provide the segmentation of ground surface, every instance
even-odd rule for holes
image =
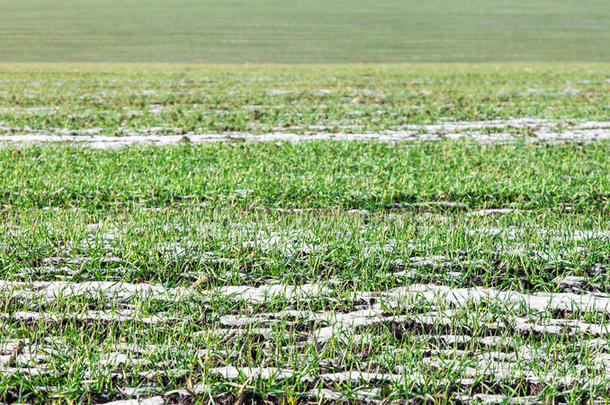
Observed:
[[[290,67],[78,66],[2,66],[0,104],[0,402],[80,401],[98,403],[139,398],[149,404],[207,402],[224,403],[262,401],[289,403],[351,401],[360,403],[547,401],[575,403],[609,397],[610,231],[610,75],[608,65]]]
[[[610,7],[607,0],[460,0],[331,0],[88,0],[0,0],[0,61],[48,61],[209,62],[270,62],[293,63],[362,62],[567,61],[610,61]]]

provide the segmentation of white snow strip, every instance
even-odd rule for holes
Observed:
[[[160,285],[139,283],[139,284],[116,282],[90,281],[82,282],[52,281],[23,282],[0,280],[0,290],[4,296],[12,296],[31,299],[40,298],[49,302],[54,302],[62,297],[83,296],[101,296],[105,295],[120,300],[129,300],[135,297],[145,297],[164,298],[170,300],[176,300],[191,295],[195,291],[185,288],[167,288]]]
[[[72,314],[68,313],[57,314],[26,311],[21,311],[12,313],[0,313],[0,320],[33,321],[45,321],[56,322],[66,320],[95,321],[114,322],[124,322],[135,321],[147,324],[156,324],[176,320],[176,317],[168,316],[155,315],[143,317],[137,316],[131,311],[122,311],[119,313],[110,313],[99,311],[89,311],[85,313],[76,313]]]
[[[429,384],[440,385],[444,385],[448,384],[448,380],[441,380],[435,379],[433,380],[425,375],[416,373],[410,371],[403,374],[377,373],[354,371],[342,372],[325,374],[319,376],[322,380],[338,383],[347,383],[351,384],[366,383],[376,383],[383,382],[387,383],[424,385]],[[457,382],[464,386],[474,385],[475,379],[467,378],[460,378]]]
[[[53,373],[53,372],[47,369],[40,366],[34,367],[4,367],[0,366],[0,375],[5,377],[14,376],[24,376],[35,377],[49,375]]]
[[[317,398],[321,400],[332,401],[336,401],[341,399],[345,396],[342,393],[324,388],[316,390],[311,390],[304,393],[304,396],[311,398]]]
[[[320,378],[324,380],[339,383],[351,383],[353,384],[361,382],[391,382],[402,383],[406,380],[403,375],[384,373],[374,373],[354,371],[349,371],[347,372],[343,372],[324,374],[320,375]]]
[[[606,129],[610,128],[610,122],[602,121],[594,121],[572,120],[567,119],[559,120],[549,120],[533,118],[514,118],[510,119],[504,119],[481,121],[452,121],[442,122],[435,124],[410,124],[393,128],[405,129],[430,132],[447,132],[490,129],[505,129],[509,128],[518,129],[529,129],[546,128],[560,126],[565,126],[574,129]]]
[[[214,368],[210,370],[210,374],[218,375],[226,379],[237,379],[243,376],[246,378],[250,378],[266,380],[273,379],[284,379],[292,377],[296,372],[292,370],[283,369],[272,367],[260,367],[250,368],[246,367],[240,368],[229,366],[224,367]]]
[[[474,211],[469,212],[465,215],[470,216],[485,216],[500,215],[504,215],[516,212],[525,212],[523,211],[517,210],[510,208],[498,208],[494,209],[485,209]]]
[[[473,395],[465,394],[458,394],[453,398],[465,403],[472,403],[495,404],[527,404],[531,405],[535,404],[544,403],[543,401],[535,401],[535,397],[528,396],[524,397],[506,397],[501,395],[489,394],[477,394]]]
[[[215,295],[220,295],[234,301],[245,300],[252,304],[263,303],[268,300],[275,299],[294,300],[333,295],[333,291],[326,286],[315,284],[307,284],[296,286],[281,284],[268,284],[257,287],[247,286],[226,286],[210,290],[199,290],[182,287],[170,288],[155,284],[92,281],[78,282],[57,281],[25,282],[0,280],[0,296],[4,298],[14,297],[33,300],[40,299],[53,303],[60,299],[79,296],[112,298],[112,300],[129,301],[135,298],[151,298],[172,301],[182,300],[196,295],[206,299]],[[116,315],[107,315],[114,319]]]
[[[318,389],[313,389],[304,393],[304,396],[308,398],[316,398],[325,401],[338,401],[349,402],[349,400],[357,399],[361,401],[376,402],[371,399],[381,396],[381,389],[377,388],[355,390],[348,393],[344,393],[325,388],[320,388]]]
[[[492,288],[475,287],[471,288],[455,288],[431,284],[416,284],[397,288],[386,294],[389,299],[399,301],[411,298],[415,299],[422,298],[431,302],[445,301],[462,307],[469,302],[488,301],[497,301],[517,307],[523,306],[536,311],[563,310],[610,313],[610,294],[604,294],[547,293],[524,294],[511,291],[502,291]]]
[[[271,285],[264,285],[259,287],[239,286],[230,286],[222,287],[218,290],[222,295],[235,298],[237,300],[245,300],[251,303],[263,303],[269,299],[284,298],[289,299],[315,297],[332,294],[332,290],[323,286],[315,284],[306,284],[299,286],[292,286],[280,284],[273,284]]]
[[[542,237],[547,237],[555,241],[581,241],[601,239],[610,239],[610,231],[604,230],[585,230],[581,229],[567,230],[563,231],[554,229],[533,229],[532,231]],[[526,235],[527,230],[523,228],[511,227],[504,228],[496,227],[471,228],[467,232],[469,236],[485,235],[486,236],[501,236],[510,240]]]
[[[122,400],[106,403],[106,405],[165,405],[165,400],[160,396],[144,399],[140,399]]]
[[[26,131],[23,135],[0,135],[0,144],[36,144],[54,142],[76,143],[95,148],[109,149],[133,145],[154,145],[159,146],[174,145],[181,142],[200,143],[231,141],[264,142],[285,141],[295,143],[304,141],[327,140],[396,142],[407,141],[437,141],[443,139],[459,139],[464,138],[483,143],[511,142],[519,138],[534,141],[558,142],[570,140],[576,140],[589,142],[610,139],[610,122],[572,122],[563,120],[551,121],[528,119],[515,119],[515,120],[472,122],[455,122],[430,125],[409,125],[373,133],[338,133],[316,132],[305,134],[270,132],[262,134],[242,133],[210,134],[195,134],[175,135],[170,128],[161,129],[166,133],[159,132],[157,128],[138,132],[127,132],[121,136],[111,136],[89,131],[74,133],[61,129],[46,133],[34,133]],[[518,131],[525,128],[531,129],[531,135],[525,136]],[[7,131],[20,132],[15,128],[0,128],[0,132]],[[503,129],[506,131],[494,133],[486,129]],[[563,129],[556,129],[559,125]]]

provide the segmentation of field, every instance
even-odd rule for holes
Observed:
[[[437,0],[166,0],[0,0],[0,62],[151,62],[260,63],[461,62],[610,62],[610,9],[607,0],[463,0],[459,1]]]
[[[204,66],[190,65],[5,65],[0,71],[0,403],[101,403],[139,399],[148,405],[188,403],[490,403],[586,403],[610,397],[610,65],[602,64]]]

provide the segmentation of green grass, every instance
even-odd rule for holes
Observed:
[[[58,129],[78,130],[99,128],[98,133],[115,135],[162,126],[165,133],[280,132],[365,132],[398,129],[407,124],[432,123],[448,120],[471,121],[530,117],[555,120],[580,119],[606,121],[610,118],[610,72],[608,64],[554,64],[406,65],[268,66],[126,65],[0,65],[0,124],[9,128],[11,133],[51,133]]]
[[[121,149],[112,153],[84,148],[42,147],[18,149],[0,149],[0,175],[4,179],[0,187],[0,202],[5,208],[62,207],[104,208],[111,202],[164,207],[187,197],[214,206],[353,209],[384,210],[396,205],[434,201],[456,201],[472,208],[509,207],[560,210],[565,204],[584,212],[607,212],[609,208],[610,168],[607,158],[608,142],[584,147],[569,143],[559,147],[517,146],[482,146],[466,142],[431,143],[423,145],[371,143],[328,143],[292,144],[287,143],[235,144]]]
[[[514,294],[563,293],[573,287],[560,281],[568,276],[583,277],[578,294],[607,293],[610,237],[608,143],[541,147],[517,145],[483,146],[469,142],[390,144],[368,143],[253,144],[126,148],[114,151],[52,146],[2,149],[1,279],[24,284],[5,284],[0,295],[4,342],[23,342],[34,358],[19,357],[0,379],[5,401],[100,401],[130,397],[123,387],[148,387],[143,396],[161,395],[173,404],[180,398],[202,402],[230,400],[245,392],[247,398],[302,402],[322,389],[331,389],[344,400],[362,398],[361,389],[372,389],[375,400],[434,397],[441,403],[482,392],[512,398],[532,395],[540,399],[563,399],[573,403],[608,394],[604,371],[607,312],[578,306],[544,311],[524,305],[510,305],[491,296],[455,305],[441,293],[434,298],[415,295],[396,300],[396,291],[420,284],[464,288],[492,288]],[[311,337],[339,315],[376,305],[381,321],[336,331],[327,339]],[[287,378],[219,377],[216,367],[275,367],[297,371]],[[330,382],[325,373],[350,372],[394,373],[397,381]],[[123,284],[90,286],[76,293],[70,288],[89,282],[135,283],[167,289],[158,294],[120,292]],[[263,291],[275,282],[285,286],[316,285],[313,292],[293,296]],[[499,373],[500,361],[483,362],[484,352],[517,356],[506,375]],[[264,289],[254,301],[225,290],[233,286]],[[48,296],[43,291],[42,281],[69,283]],[[488,207],[512,209],[503,215],[477,215],[476,210]],[[603,329],[600,333],[566,325],[580,321]],[[452,343],[446,335],[467,335],[469,344]],[[43,372],[39,375],[13,371],[27,366]],[[465,203],[457,206],[434,205],[437,201]],[[560,321],[560,331],[545,325]],[[466,375],[474,375],[475,382],[465,382]],[[247,325],[231,326],[235,319]]]
[[[491,1],[471,0],[456,2],[445,0],[420,1],[412,0],[306,0],[287,1],[273,0],[229,0],[220,2],[208,0],[127,0],[26,0],[20,1],[2,0],[0,60],[7,62],[91,61],[114,62],[236,62],[291,63],[384,62],[579,61],[610,61],[610,52],[607,45],[610,40],[610,8],[605,0],[570,1],[562,0],[495,0]]]
[[[573,136],[554,143],[535,138],[539,128],[480,128],[492,140],[485,144],[476,139],[394,142],[351,141],[182,143],[164,147],[138,145],[116,149],[97,149],[67,144],[2,144],[0,151],[0,403],[102,403],[122,399],[158,397],[156,403],[312,403],[373,401],[377,403],[461,403],[520,400],[580,404],[610,396],[608,318],[610,314],[610,139],[585,142]],[[403,125],[531,118],[552,133],[568,133],[584,120],[603,124],[596,132],[608,133],[609,78],[606,64],[355,66],[24,65],[0,66],[0,135],[90,133],[123,136],[158,131],[160,135],[247,132],[398,132]],[[519,136],[508,142],[497,142],[505,131]],[[421,127],[422,136],[447,132]],[[256,367],[266,367],[272,375],[256,375]]]

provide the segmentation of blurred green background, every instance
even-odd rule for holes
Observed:
[[[106,61],[111,62],[272,62],[276,63],[359,62],[384,62],[589,61],[610,61],[610,1],[605,0],[322,0],[0,0],[0,62]]]

